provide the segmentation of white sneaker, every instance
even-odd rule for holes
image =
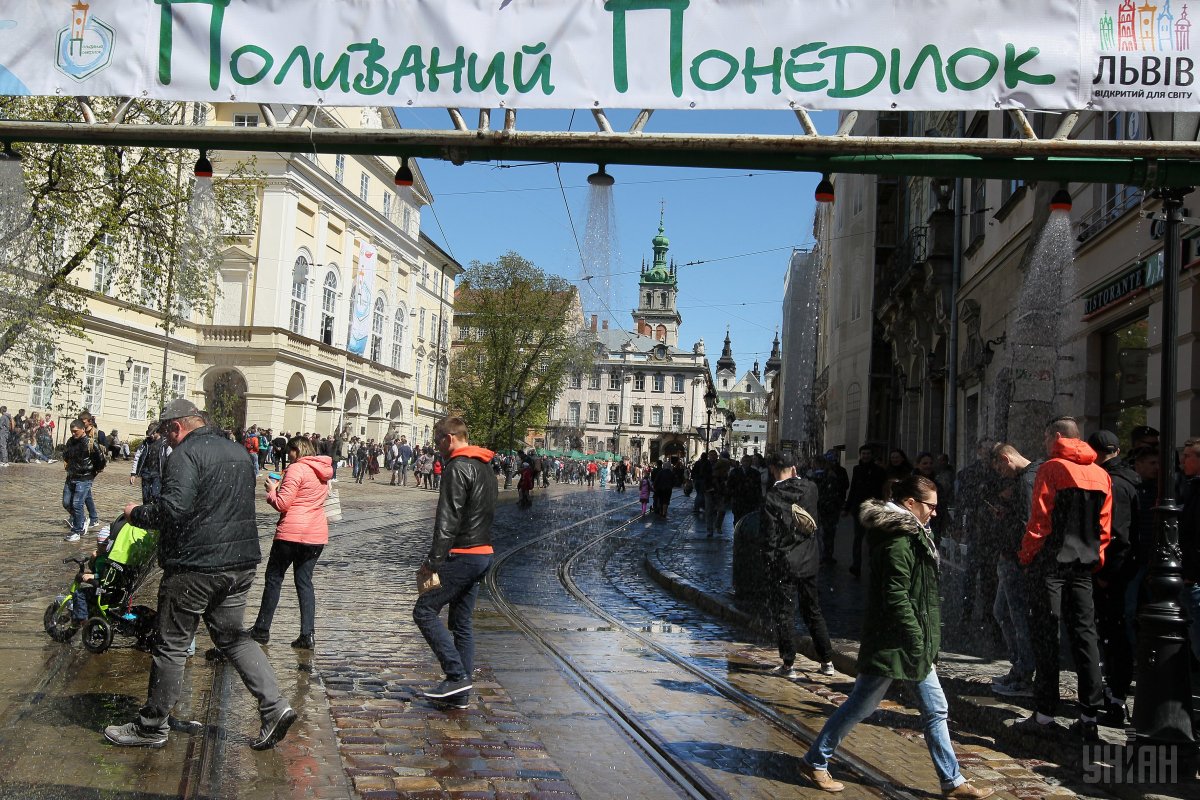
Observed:
[[[50,464],[52,464],[57,463],[57,459],[50,459],[45,463]]]
[[[101,526],[102,522],[98,519],[89,521],[88,528],[95,528]]]
[[[792,665],[782,664],[771,670],[770,670],[769,674],[790,679],[795,679],[800,677]]]
[[[820,674],[827,676],[834,676],[836,671],[832,662],[826,662],[820,665]]]
[[[80,535],[76,532],[64,537],[63,541],[68,542],[76,542],[80,541]]]

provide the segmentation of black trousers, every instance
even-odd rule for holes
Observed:
[[[819,606],[816,576],[796,578],[788,574],[772,576],[770,593],[768,598],[769,608],[776,632],[780,657],[785,664],[793,665],[796,655],[795,630],[795,615],[798,603],[801,616],[812,638],[819,660],[823,663],[831,661],[833,651],[824,617]]]
[[[277,605],[284,576],[288,568],[292,568],[295,587],[297,591],[301,621],[300,634],[311,635],[315,633],[315,594],[312,577],[318,559],[323,549],[323,545],[309,545],[275,538],[272,543],[266,571],[263,593],[254,629],[269,633]]]
[[[1034,684],[1035,706],[1037,711],[1047,715],[1055,715],[1060,695],[1059,677],[1060,621],[1065,621],[1072,656],[1078,677],[1080,713],[1093,716],[1103,702],[1103,689],[1101,680],[1099,644],[1095,620],[1091,573],[1084,568],[1052,567],[1050,572],[1031,572],[1029,590],[1030,615],[1029,620],[1036,670]]]
[[[859,520],[856,509],[851,515],[853,519],[854,529],[852,568],[856,572],[861,571],[863,545],[866,533],[866,529]]]
[[[1105,587],[1095,586],[1093,594],[1097,629],[1103,661],[1103,672],[1106,683],[1113,696],[1119,698],[1127,697],[1132,683],[1135,643],[1129,639],[1125,610],[1125,597],[1129,579],[1121,578],[1110,583]]]

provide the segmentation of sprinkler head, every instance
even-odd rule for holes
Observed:
[[[833,185],[827,173],[825,173],[816,188],[814,195],[816,202],[824,204],[833,203],[835,199],[835,194]]]
[[[587,178],[587,183],[592,186],[603,187],[612,187],[615,183],[615,179],[606,173],[604,164],[599,164],[597,172],[590,174]]]
[[[394,178],[394,182],[396,186],[403,187],[411,187],[414,183],[414,176],[412,171],[408,164],[408,158],[403,158]]]
[[[194,174],[196,178],[212,178],[213,174],[213,167],[212,162],[208,159],[206,150],[201,150],[200,155],[194,167]]]
[[[1049,204],[1051,211],[1059,211],[1070,212],[1072,208],[1072,198],[1067,188],[1064,186],[1053,195]]]

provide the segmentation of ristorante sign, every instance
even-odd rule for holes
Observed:
[[[1187,6],[1173,0],[1019,0],[976,2],[965,0],[361,0],[0,0],[0,94],[131,96],[175,100],[364,105],[542,108],[619,107],[640,108],[989,109],[994,108],[1190,110],[1196,107],[1195,73],[1200,47],[1193,51]]]

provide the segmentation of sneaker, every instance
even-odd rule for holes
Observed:
[[[253,640],[263,645],[265,645],[269,643],[270,636],[269,631],[264,631],[257,628],[251,628],[246,634]]]
[[[1051,737],[1057,740],[1067,733],[1067,729],[1056,720],[1052,718],[1050,722],[1044,723],[1038,722],[1036,712],[1028,717],[1022,719],[1013,724],[1013,729],[1027,732],[1039,737]]]
[[[441,700],[432,700],[436,705],[442,708],[453,709],[458,709],[460,710],[469,708],[470,704],[469,697],[469,692],[464,692],[459,694],[451,696]]]
[[[124,725],[114,725],[106,727],[104,731],[105,738],[112,743],[119,746],[161,748],[167,744],[168,737],[167,733],[159,731],[150,732],[144,731],[135,721]]]
[[[1033,685],[1028,681],[1017,678],[1007,683],[993,683],[992,690],[995,694],[1008,697],[1034,697]]]
[[[57,459],[50,459],[44,463],[51,464],[57,463]]]
[[[285,707],[284,711],[273,721],[264,721],[258,738],[249,746],[254,750],[258,751],[270,749],[285,737],[289,729],[297,718],[296,712],[290,707]]]
[[[769,674],[790,679],[795,679],[800,677],[799,673],[794,668],[792,664],[784,663],[770,670]]]
[[[826,676],[834,676],[836,671],[832,662],[826,662],[820,665],[820,674]]]
[[[313,650],[315,645],[315,638],[313,634],[302,634],[290,644],[292,648],[299,649]]]
[[[90,521],[87,527],[91,528],[101,527],[101,522],[98,518]]]
[[[981,800],[994,794],[995,789],[976,787],[968,782],[960,785],[954,788],[943,792],[944,797],[954,800]]]
[[[1096,744],[1102,742],[1098,732],[1098,725],[1096,719],[1086,719],[1081,717],[1068,728],[1070,732],[1077,735],[1086,743]]]
[[[64,537],[62,541],[69,542],[76,542],[80,541],[80,534],[72,532],[72,533]]]
[[[833,780],[827,769],[818,769],[812,766],[806,761],[801,759],[798,766],[798,770],[801,776],[820,790],[832,793],[844,791],[845,786],[840,782]]]
[[[473,688],[473,684],[469,678],[463,678],[455,680],[447,678],[436,687],[431,690],[424,691],[423,695],[428,698],[435,699],[441,699],[468,692]]]
[[[1021,677],[1012,668],[1005,675],[996,677],[991,680],[992,685],[1005,685],[1010,684]]]

